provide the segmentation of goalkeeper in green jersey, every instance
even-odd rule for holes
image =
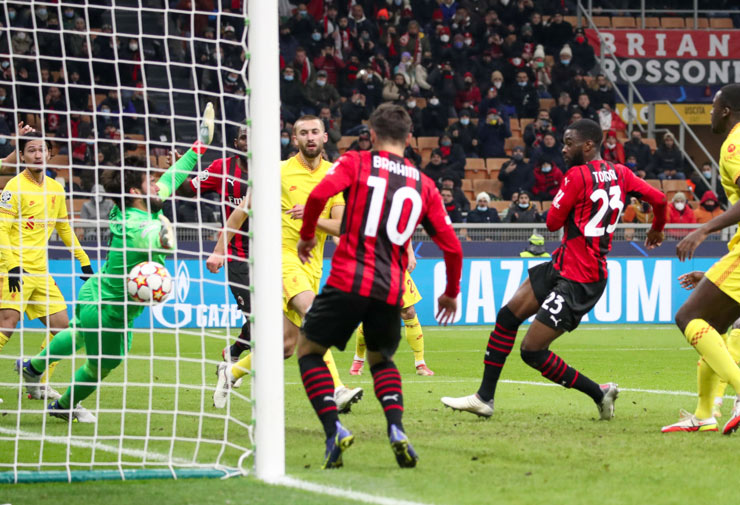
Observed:
[[[48,405],[48,414],[67,420],[71,419],[83,422],[87,419],[74,406],[92,394],[103,379],[120,364],[131,345],[132,335],[130,327],[146,306],[128,303],[127,278],[130,271],[140,262],[151,261],[162,263],[175,246],[175,236],[171,223],[162,214],[163,203],[185,181],[212,140],[214,129],[214,107],[209,103],[205,110],[198,141],[172,166],[156,182],[146,169],[146,162],[134,162],[145,169],[106,170],[101,177],[106,193],[119,195],[109,216],[111,235],[108,256],[100,272],[89,279],[80,289],[73,319],[68,328],[59,333],[42,352],[32,358],[16,361],[16,371],[23,376],[28,391],[38,388],[41,377],[48,365],[70,355],[84,345],[88,360],[76,371],[72,384],[59,399]]]

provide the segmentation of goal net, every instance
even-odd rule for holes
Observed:
[[[234,258],[216,275],[207,270],[205,261],[214,248],[218,231],[225,223],[226,206],[237,207],[233,185],[249,186],[247,170],[219,175],[205,171],[214,160],[247,164],[253,153],[240,151],[239,132],[250,124],[250,103],[247,0],[216,2],[214,11],[199,11],[200,1],[120,0],[85,2],[37,1],[0,3],[0,157],[5,159],[2,166],[0,209],[10,239],[16,235],[20,243],[10,244],[22,268],[20,290],[10,294],[12,280],[5,276],[0,331],[9,338],[0,355],[0,483],[63,480],[245,476],[254,465],[254,421],[251,379],[247,377],[222,411],[212,406],[217,366],[227,345],[231,344],[251,315],[243,314],[229,287],[229,266],[242,259]],[[99,359],[122,360],[81,403],[97,421],[93,423],[70,422],[50,416],[46,407],[53,399],[29,399],[23,376],[15,371],[16,361],[36,356],[51,332],[43,325],[74,319],[84,307],[95,303],[99,313],[131,310],[131,299],[80,303],[81,261],[65,243],[65,233],[56,220],[57,194],[63,201],[73,231],[98,274],[112,249],[110,211],[115,195],[102,188],[107,167],[159,177],[173,162],[172,150],[184,154],[198,138],[198,126],[208,101],[216,108],[216,132],[213,142],[191,172],[197,182],[220,176],[221,191],[201,192],[187,180],[180,188],[195,187],[195,195],[180,190],[165,201],[163,212],[174,224],[178,245],[164,263],[175,283],[167,302],[148,307],[125,329],[133,338],[120,340],[121,352],[109,355],[101,349]],[[29,180],[30,155],[12,164],[14,150],[24,137],[19,122],[32,126],[47,141],[48,159],[42,166],[44,181],[31,190],[14,176]],[[85,365],[91,339],[77,332],[71,354],[60,361],[48,380],[48,387],[62,394],[79,380],[78,370]],[[33,242],[28,226],[49,232],[49,241]],[[39,255],[47,258],[50,281],[32,259]],[[251,234],[240,232],[239,240],[252,245]],[[60,196],[51,181],[60,183],[66,193]],[[100,347],[106,350],[105,336],[97,336]],[[57,286],[64,303],[52,296]],[[132,157],[145,161],[143,167],[131,162]],[[14,327],[12,313],[21,315]],[[13,252],[3,251],[4,263]],[[100,328],[108,329],[101,315]]]

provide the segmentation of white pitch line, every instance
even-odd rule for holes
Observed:
[[[69,445],[75,447],[93,449],[115,454],[120,454],[137,458],[144,460],[150,460],[164,462],[170,462],[181,465],[192,465],[192,461],[174,457],[172,458],[164,454],[154,452],[123,448],[116,446],[108,445],[101,442],[93,442],[83,439],[71,437],[55,436],[44,435],[40,433],[31,432],[0,427],[0,434],[16,436],[25,440],[37,440],[46,443]],[[121,462],[125,464],[128,462]]]
[[[424,503],[374,495],[362,492],[318,484],[286,476],[279,479],[272,483],[282,486],[294,488],[319,494],[350,499],[364,503],[379,505],[428,505]]]

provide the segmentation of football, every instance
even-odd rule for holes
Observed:
[[[162,264],[147,261],[139,264],[134,267],[129,274],[127,285],[128,292],[131,299],[137,302],[154,304],[163,302],[169,295],[172,291],[173,285],[172,277],[166,268]]]

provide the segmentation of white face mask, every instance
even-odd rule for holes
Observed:
[[[432,105],[435,106],[439,104],[439,100],[437,98],[433,98],[428,102]]]
[[[479,205],[477,206],[477,210],[483,212],[487,210],[488,208],[488,206],[484,204],[485,205]]]
[[[407,102],[407,107],[411,109],[415,108],[416,106],[416,102],[412,100]]]
[[[616,143],[614,142],[608,142],[607,141],[606,146],[609,149],[613,149],[616,145]]]
[[[450,38],[449,35],[445,34],[444,34],[440,36],[440,40],[444,43],[445,43],[449,42]]]
[[[685,206],[685,202],[678,201],[680,202],[674,202],[674,207],[675,207],[677,211],[681,212],[684,210]]]
[[[326,83],[326,79],[317,79],[316,82],[317,85],[321,87],[323,87]]]
[[[495,80],[497,81],[493,81],[493,84],[496,89],[500,89],[502,85],[502,81],[501,81]]]
[[[544,173],[548,173],[552,170],[552,166],[550,165],[542,165],[541,170]]]
[[[528,209],[530,205],[528,204],[530,203],[519,203],[518,206],[522,209]]]
[[[138,44],[136,43],[132,43],[128,46],[130,50],[130,51],[135,52],[133,51],[137,51],[138,47]]]
[[[465,117],[464,117],[460,119],[460,123],[465,126],[467,126],[468,125],[470,121],[469,118]]]

